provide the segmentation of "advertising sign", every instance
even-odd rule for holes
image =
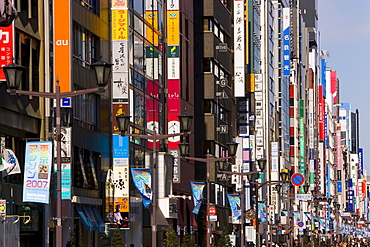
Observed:
[[[245,38],[244,15],[244,0],[234,0],[234,47],[234,97],[245,97],[245,93],[246,89],[245,84],[245,69],[244,71],[245,63]]]
[[[13,44],[14,36],[14,26],[13,24],[7,27],[0,27],[0,68],[7,65],[10,65],[14,56],[14,48]],[[0,69],[0,81],[6,81],[4,73],[2,69]]]
[[[24,174],[23,197],[23,202],[33,202],[49,204],[49,196],[50,178],[52,162],[52,155],[53,151],[52,146],[52,142],[26,142],[25,169]]]
[[[286,76],[290,76],[290,71],[291,67],[290,62],[290,36],[290,8],[283,8],[283,38],[282,36],[283,44],[283,75]]]
[[[152,199],[151,177],[151,173],[149,168],[132,168],[131,170],[133,182],[141,195],[144,207],[147,208],[150,203],[151,203]]]
[[[194,208],[192,212],[197,215],[198,215],[201,205],[203,197],[203,190],[205,186],[205,183],[203,182],[190,182],[190,184],[192,191],[194,204]]]

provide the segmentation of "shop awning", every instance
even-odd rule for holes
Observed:
[[[79,215],[84,226],[84,230],[91,231],[103,231],[105,227],[104,223],[96,207],[91,205],[75,204],[75,207]]]

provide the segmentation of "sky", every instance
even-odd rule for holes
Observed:
[[[340,103],[350,103],[352,113],[358,109],[360,122],[360,145],[363,149],[364,167],[367,171],[367,175],[370,175],[370,132],[368,126],[370,122],[370,83],[369,79],[370,65],[370,0],[318,0],[318,27],[320,34],[320,49],[329,51],[329,55],[326,59],[328,67],[337,72],[337,76],[339,80],[339,96]]]

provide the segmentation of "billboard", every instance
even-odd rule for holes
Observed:
[[[53,19],[54,27],[53,25],[54,35],[54,82],[58,76],[61,93],[62,92],[67,92],[71,91],[71,46],[70,42],[72,41],[71,36],[71,32],[72,28],[71,23],[71,15],[70,11],[71,7],[71,1],[66,1],[54,0],[53,3],[54,8],[53,13],[54,21]]]
[[[26,143],[26,148],[24,173],[23,196],[23,202],[31,202],[42,203],[49,204],[49,199],[50,177],[52,165],[52,155],[53,153],[52,142],[47,141],[43,142],[30,142]]]
[[[245,65],[245,44],[244,9],[244,0],[234,0],[234,35],[235,39],[234,40],[234,97],[245,97],[245,89],[246,91],[245,82],[245,73],[244,69]]]

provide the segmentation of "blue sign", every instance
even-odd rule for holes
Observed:
[[[122,136],[114,134],[113,137],[113,158],[129,158],[129,137],[127,136]]]
[[[290,76],[290,67],[291,69],[290,60],[290,26],[288,26],[283,32],[283,75],[286,76]]]
[[[64,98],[60,101],[63,101],[61,103],[61,107],[71,107],[71,98]]]
[[[296,186],[300,186],[303,185],[304,181],[304,177],[303,175],[299,173],[296,173],[292,175],[291,180],[292,184]]]

